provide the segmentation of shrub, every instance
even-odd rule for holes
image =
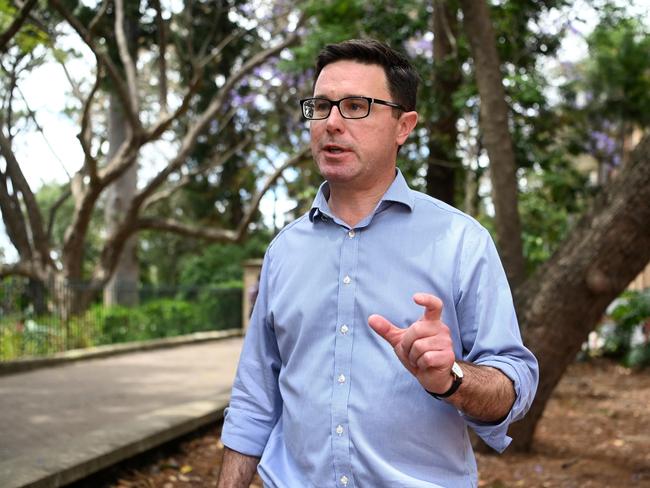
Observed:
[[[606,337],[603,349],[603,354],[618,360],[630,367],[642,367],[650,365],[650,342],[647,337],[650,318],[650,288],[642,292],[636,291],[629,291],[624,293],[617,302],[610,315],[616,325]],[[634,336],[640,336],[640,340]]]
[[[83,314],[72,318],[66,324],[57,316],[39,317],[35,319],[19,320],[20,316],[4,316],[0,322],[0,360],[9,360],[27,356],[42,356],[69,349],[82,348],[105,344],[110,344],[177,336],[194,332],[237,328],[241,327],[242,285],[241,281],[232,281],[217,286],[189,288],[177,294],[177,298],[160,298],[148,301],[139,306],[130,308],[119,306],[105,307],[98,303]]]
[[[221,284],[221,285],[202,289],[197,298],[197,306],[203,321],[203,326],[200,330],[221,330],[241,327],[242,321],[242,293],[243,285],[239,280]]]

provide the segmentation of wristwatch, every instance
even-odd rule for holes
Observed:
[[[437,399],[441,399],[446,398],[450,396],[456,392],[462,383],[464,375],[462,370],[460,366],[456,361],[452,364],[451,374],[453,378],[452,384],[449,389],[445,392],[441,394],[434,393],[426,390],[430,395]]]

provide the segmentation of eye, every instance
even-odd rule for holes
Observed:
[[[320,112],[327,112],[329,109],[330,104],[328,100],[314,100],[313,104],[315,111]]]
[[[344,108],[346,113],[350,115],[364,114],[367,110],[367,100],[360,98],[353,98],[344,100]]]

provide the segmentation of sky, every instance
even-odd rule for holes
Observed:
[[[19,83],[20,89],[31,110],[35,112],[38,123],[43,129],[43,134],[37,132],[23,133],[15,137],[15,153],[29,183],[35,192],[45,183],[56,182],[63,183],[82,166],[83,155],[77,139],[78,123],[63,113],[70,98],[70,85],[61,66],[54,62],[43,65],[23,76]],[[585,56],[587,52],[584,36],[593,28],[596,22],[596,17],[584,0],[579,0],[573,11],[580,12],[579,20],[573,23],[577,32],[571,32],[564,41],[558,57],[559,61],[575,61]],[[276,204],[274,197],[269,193],[262,202],[261,210],[268,224],[272,224],[273,206],[277,204],[278,226],[284,225],[283,213],[292,208],[293,204],[280,195]],[[68,71],[78,79],[87,76],[89,61],[92,57],[89,50],[83,51],[83,45],[72,36],[67,42],[72,43],[77,50],[82,50],[85,57],[67,62]],[[145,154],[141,162],[141,179],[146,179],[159,165],[153,153]],[[0,222],[0,248],[3,248],[6,261],[14,261],[17,257],[5,234],[3,226]],[[648,11],[648,7],[642,2],[632,2],[635,11]],[[548,20],[551,24],[558,21],[559,16],[550,16]]]

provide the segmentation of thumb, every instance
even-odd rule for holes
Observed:
[[[389,343],[394,348],[398,345],[405,331],[405,330],[395,326],[388,320],[382,316],[377,314],[374,314],[368,317],[368,323],[372,329]]]

